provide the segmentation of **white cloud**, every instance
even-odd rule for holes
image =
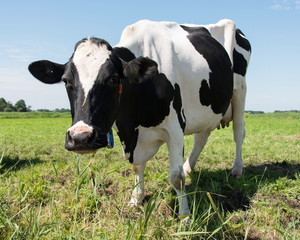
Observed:
[[[11,45],[0,45],[0,57],[1,55],[0,62],[2,62],[6,63],[10,60],[19,62],[28,63],[34,58],[30,53],[31,51],[27,49],[25,49],[17,48]]]
[[[273,0],[273,4],[271,6],[272,9],[277,10],[287,11],[290,10],[300,10],[300,1],[298,0]]]
[[[28,63],[32,61],[33,57],[34,56],[28,55],[16,55],[10,54],[6,56],[10,57],[8,58],[14,59],[18,61]]]

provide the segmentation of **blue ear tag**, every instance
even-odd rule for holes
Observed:
[[[107,135],[107,137],[108,143],[107,148],[113,148],[114,146],[114,141],[112,129],[110,129]]]

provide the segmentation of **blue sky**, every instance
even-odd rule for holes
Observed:
[[[252,55],[247,75],[247,82],[248,88],[246,106],[246,110],[261,110],[267,112],[282,110],[300,109],[300,0],[241,0],[181,1],[171,0],[132,1],[58,0],[45,1],[31,0],[11,0],[1,1],[0,20],[0,96],[14,103],[21,98],[34,109],[45,108],[51,109],[60,108],[69,108],[69,104],[63,84],[47,85],[40,83],[29,74],[27,67],[30,62],[42,59],[50,60],[64,64],[71,56],[76,42],[87,36],[94,36],[106,39],[112,46],[118,43],[122,30],[128,25],[142,19],[148,19],[158,21],[173,21],[181,23],[210,24],[224,18],[233,19],[252,44]]]

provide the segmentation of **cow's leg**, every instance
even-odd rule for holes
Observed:
[[[245,134],[244,110],[245,106],[246,87],[245,78],[236,74],[235,75],[235,89],[233,93],[232,101],[233,117],[233,126],[234,138],[236,145],[236,155],[235,160],[233,165],[232,174],[234,176],[240,177],[242,174],[243,169],[242,152],[242,145],[244,140]]]
[[[138,165],[133,165],[133,169],[136,175],[135,178],[135,185],[134,189],[132,193],[132,197],[129,203],[132,206],[136,206],[143,201],[144,197],[144,175],[146,164],[146,162]]]
[[[136,206],[141,203],[144,199],[144,174],[146,166],[147,161],[153,157],[159,149],[159,147],[164,143],[160,140],[160,136],[157,131],[152,131],[148,129],[140,128],[139,131],[139,135],[137,144],[135,150],[134,150],[133,169],[135,173],[135,185],[132,193],[132,197],[130,201],[129,205]]]
[[[193,171],[198,158],[204,147],[210,134],[210,131],[206,131],[200,133],[194,134],[194,143],[192,151],[189,157],[184,164],[183,167],[185,175],[186,176],[192,171]]]
[[[178,198],[179,206],[179,214],[181,217],[186,216],[190,214],[190,209],[189,211],[188,203],[185,191],[185,177],[183,169],[183,156],[184,142],[184,138],[183,134],[180,136],[176,136],[171,137],[167,143],[169,151],[170,156],[170,160],[169,179],[171,184],[176,192]]]

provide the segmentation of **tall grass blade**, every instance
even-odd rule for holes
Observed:
[[[273,229],[277,232],[278,232],[283,238],[285,234],[284,233],[284,232],[277,228],[273,227]]]
[[[25,200],[29,192],[29,191],[28,189],[24,196],[19,202],[19,204],[22,204]]]
[[[78,154],[77,157],[77,173],[79,176],[80,172],[80,165],[81,155]]]
[[[161,192],[158,194],[154,194],[150,199],[146,207],[145,212],[145,218],[143,222],[137,238],[138,239],[142,239],[143,235],[147,228],[148,222],[156,206],[158,208],[160,204],[157,204],[159,197],[161,193]]]
[[[222,224],[224,221],[218,210],[218,209],[215,204],[209,192],[206,193],[206,194],[210,201],[214,210],[218,217]]]
[[[87,165],[81,173],[80,172],[79,178],[83,177],[82,176],[86,171],[90,165],[90,163],[88,164]]]
[[[1,170],[3,160],[6,152],[6,148],[4,148],[4,149],[1,156],[0,161],[0,168]]]
[[[210,235],[207,239],[208,240],[209,239],[221,230],[222,230],[223,226],[221,224],[221,226],[215,229]]]
[[[229,232],[228,228],[227,230],[227,224],[230,220],[232,218],[228,218],[225,222],[221,215],[212,198],[209,192],[206,193],[210,201],[212,206],[220,221],[222,225],[214,231],[212,233],[209,237],[208,239],[218,232],[224,228],[222,227],[224,227],[226,231],[224,232],[222,231],[224,236],[224,233]]]
[[[264,176],[267,169],[267,168],[266,166],[262,175],[258,184],[258,190],[260,188],[262,180]]]
[[[5,177],[17,164],[22,160],[18,160],[15,164],[6,171],[2,176],[3,177]]]
[[[12,217],[8,220],[11,221],[13,219],[26,209],[31,205],[29,204],[26,206],[18,212]]]
[[[56,177],[58,177],[58,173],[57,170],[55,166],[55,164],[53,160],[51,160],[52,165],[55,173]],[[58,158],[56,156],[56,162]]]

